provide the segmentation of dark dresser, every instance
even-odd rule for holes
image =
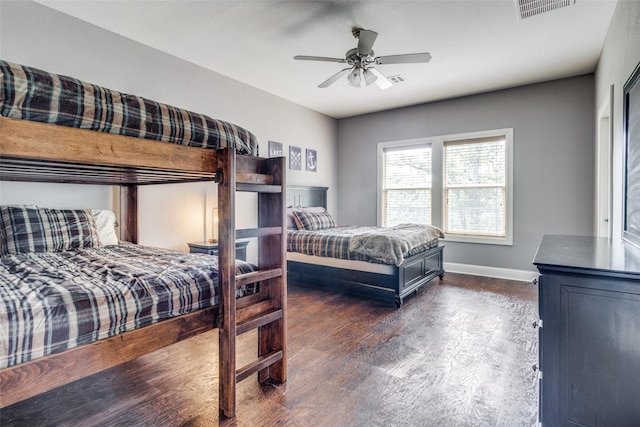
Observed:
[[[539,321],[535,324],[539,329],[539,365],[533,369],[539,368],[539,418],[543,426],[640,426],[640,249],[624,241],[592,237],[544,235],[534,260],[539,272]]]

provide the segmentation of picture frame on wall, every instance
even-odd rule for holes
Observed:
[[[640,62],[623,87],[623,124],[625,147],[624,192],[623,238],[635,245],[640,246]]]
[[[313,172],[317,172],[317,151],[312,149],[306,149],[306,157],[305,155],[306,163],[306,170],[309,171]]]
[[[283,144],[278,142],[272,141],[268,141],[268,157],[281,157],[284,155],[283,148]]]
[[[292,170],[298,170],[298,171],[302,170],[302,148],[294,146],[289,146],[289,169]]]

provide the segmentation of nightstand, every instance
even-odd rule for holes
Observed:
[[[191,253],[203,253],[211,255],[218,255],[218,243],[211,243],[207,241],[203,241],[205,242],[189,243],[188,244]],[[246,248],[250,241],[236,241],[236,258],[241,260],[246,261]]]

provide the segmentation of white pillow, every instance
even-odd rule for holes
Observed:
[[[99,209],[91,209],[90,211],[94,218],[96,224],[97,232],[100,242],[103,246],[116,245],[119,243],[115,228],[116,224],[116,218],[115,213],[109,210]]]

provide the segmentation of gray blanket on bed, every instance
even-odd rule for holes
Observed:
[[[401,265],[409,252],[426,244],[436,238],[444,238],[442,231],[437,228],[430,225],[414,224],[400,224],[395,226],[386,228],[375,227],[375,230],[354,235],[351,239],[349,245],[349,250],[355,252],[363,254],[390,264]]]

